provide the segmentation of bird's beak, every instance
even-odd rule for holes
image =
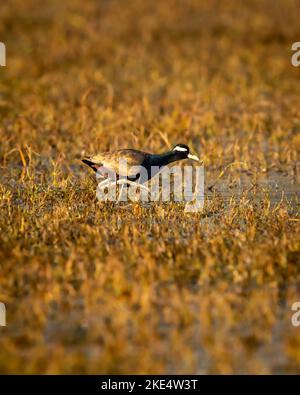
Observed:
[[[196,155],[188,154],[188,158],[195,161],[200,161],[200,160]]]

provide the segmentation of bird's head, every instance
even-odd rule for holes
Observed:
[[[173,151],[177,153],[178,157],[179,155],[181,159],[185,159],[188,158],[192,160],[199,161],[201,160],[195,155],[192,155],[188,146],[184,144],[177,144],[173,149]]]

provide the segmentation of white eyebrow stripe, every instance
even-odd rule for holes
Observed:
[[[186,148],[180,147],[176,147],[172,150],[175,151],[181,151],[185,152],[188,150]]]

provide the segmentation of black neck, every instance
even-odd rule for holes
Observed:
[[[174,151],[170,151],[165,153],[157,155],[151,155],[151,166],[160,166],[158,167],[164,166],[168,164],[185,158],[182,157],[182,153]]]

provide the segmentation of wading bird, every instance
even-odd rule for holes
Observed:
[[[110,152],[106,152],[83,158],[82,162],[86,164],[94,170],[99,176],[105,179],[97,186],[100,188],[104,188],[108,186],[113,182],[123,185],[138,184],[140,188],[149,191],[147,187],[142,184],[149,180],[161,170],[165,166],[173,162],[185,159],[200,161],[200,160],[196,155],[192,155],[188,146],[184,144],[177,144],[172,150],[161,154],[154,154],[132,149],[122,149]]]

